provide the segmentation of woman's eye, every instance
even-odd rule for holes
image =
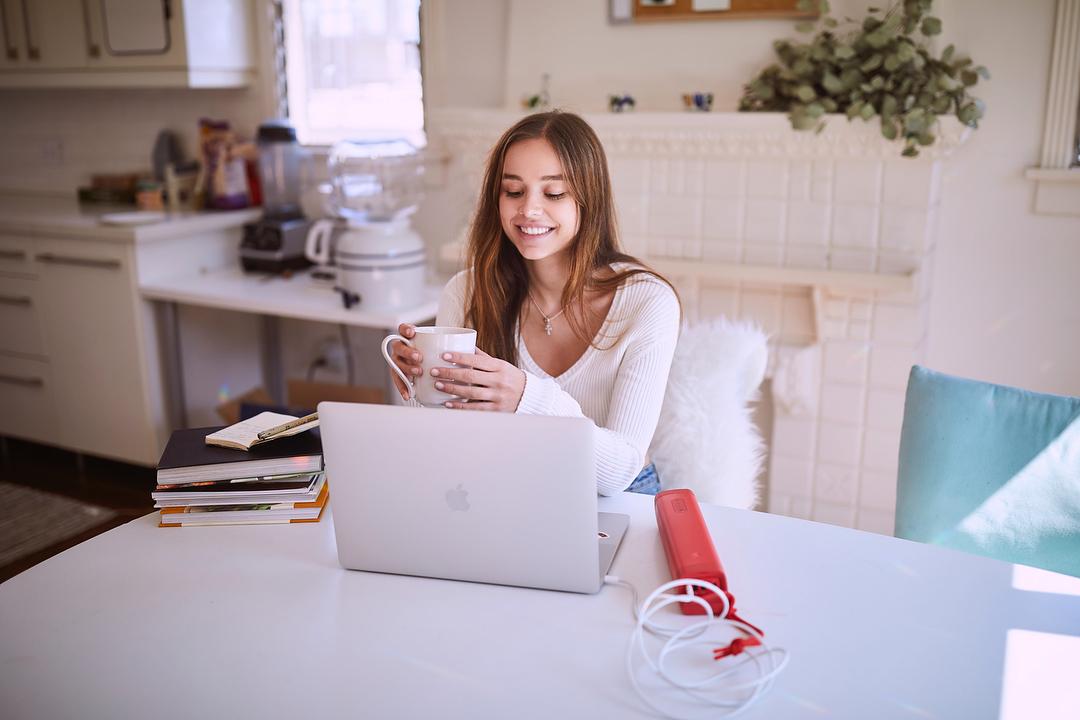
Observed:
[[[512,198],[517,198],[523,196],[523,191],[516,191],[506,190],[504,192],[507,197]]]
[[[545,196],[552,200],[557,200],[561,199],[567,195],[566,191],[561,193],[547,193]]]

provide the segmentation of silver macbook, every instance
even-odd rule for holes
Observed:
[[[330,489],[339,562],[350,569],[589,593],[599,590],[629,523],[628,516],[597,512],[593,428],[586,419],[329,402],[318,405],[326,474]]]

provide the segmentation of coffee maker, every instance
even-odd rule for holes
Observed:
[[[256,140],[258,151],[258,171],[263,197],[263,218],[256,222],[245,224],[239,253],[242,269],[251,272],[277,273],[309,267],[311,263],[305,255],[305,241],[311,222],[305,218],[300,206],[301,176],[306,153],[297,141],[295,129],[283,121],[269,121],[259,126]]]

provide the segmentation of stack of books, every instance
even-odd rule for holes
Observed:
[[[254,444],[246,451],[208,444],[208,438],[223,429],[218,427],[178,430],[173,433],[158,464],[156,489],[152,494],[156,508],[160,509],[159,527],[308,522],[319,522],[330,492],[324,476],[320,437],[315,432],[307,432]]]

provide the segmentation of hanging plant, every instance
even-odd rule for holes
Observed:
[[[804,33],[815,33],[810,42],[779,40],[773,43],[780,62],[767,67],[745,87],[739,106],[739,111],[787,112],[792,126],[798,130],[822,130],[826,113],[845,113],[850,120],[858,117],[866,121],[878,117],[882,135],[889,140],[903,138],[903,156],[916,157],[919,147],[934,144],[938,116],[953,114],[964,124],[975,129],[985,110],[983,102],[971,96],[968,90],[990,74],[984,66],[975,66],[970,58],[958,55],[951,44],[936,58],[928,46],[928,38],[941,34],[942,20],[930,14],[932,0],[902,0],[886,10],[871,7],[861,24],[847,17],[843,24],[831,16],[827,0],[799,0],[799,10],[820,12],[817,21],[799,23],[795,28]]]

